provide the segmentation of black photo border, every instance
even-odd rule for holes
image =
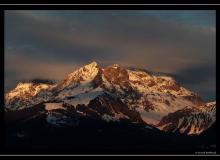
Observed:
[[[217,61],[218,57],[218,38],[217,34],[218,34],[217,28],[220,27],[218,18],[220,17],[219,5],[189,4],[182,5],[174,4],[166,5],[156,4],[152,5],[146,4],[34,4],[12,5],[6,4],[8,5],[0,5],[1,27],[1,41],[2,39],[1,46],[2,51],[1,56],[1,69],[3,77],[5,72],[4,67],[4,40],[5,36],[4,27],[4,11],[7,10],[216,10],[216,97],[217,109],[216,114],[217,134],[220,135],[219,126],[220,122],[217,122],[220,120],[219,115],[220,110],[218,108],[218,102],[219,97],[218,90],[219,85],[218,82],[219,80],[218,75],[218,71],[219,66]],[[53,152],[49,153],[12,153],[8,151],[5,147],[4,136],[5,138],[4,127],[4,80],[2,77],[1,90],[1,104],[2,108],[0,111],[0,119],[1,117],[0,124],[1,128],[0,131],[1,141],[0,155],[59,155]],[[217,135],[217,152],[215,155],[209,155],[183,154],[175,154],[175,152],[172,154],[156,154],[152,155],[144,154],[140,154],[143,156],[197,156],[201,157],[206,156],[215,156],[219,155],[219,143],[220,137],[219,139]],[[83,153],[75,154],[59,154],[62,155],[106,155],[140,155],[138,154],[128,154],[130,153],[124,154],[118,153],[114,154],[110,153],[111,154],[103,153],[89,153],[81,154]]]

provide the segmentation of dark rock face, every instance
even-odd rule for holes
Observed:
[[[51,85],[57,83],[55,81],[47,79],[34,79],[29,82],[36,84],[42,83],[45,84],[50,84]]]
[[[174,83],[174,84],[167,85],[163,85],[162,87],[163,89],[167,89],[171,90],[178,91],[180,90],[180,86],[178,84]]]
[[[95,88],[102,85],[102,70],[99,68],[98,74],[96,75],[92,83],[93,87],[94,88]]]
[[[109,115],[113,116],[113,113],[126,115],[130,120],[131,121],[135,122],[144,123],[139,114],[136,110],[132,110],[128,108],[125,104],[120,101],[120,99],[117,99],[110,96],[106,94],[102,96],[97,97],[89,103],[88,107],[93,109],[98,112],[102,115],[106,114]]]
[[[130,85],[128,81],[129,81],[129,77],[127,72],[126,69],[122,68],[123,67],[113,65],[113,66],[106,67],[103,72],[106,79],[110,82],[114,84],[118,84],[118,85],[126,88],[130,88]]]

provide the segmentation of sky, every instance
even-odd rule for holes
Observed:
[[[5,16],[5,92],[7,92],[15,87],[18,82],[35,78],[50,79],[60,81],[69,73],[80,67],[95,60],[102,67],[116,63],[126,67],[136,67],[146,69],[151,71],[165,73],[171,75],[182,85],[197,93],[206,101],[211,101],[216,99],[216,12],[212,10],[23,10],[6,10]]]

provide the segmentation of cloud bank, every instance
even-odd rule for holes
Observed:
[[[149,70],[168,73],[175,77],[183,85],[193,90],[198,93],[207,100],[214,100],[216,91],[215,87],[216,49],[216,40],[215,11],[146,11],[142,10],[138,11],[113,11],[109,10],[95,11],[96,10],[88,11],[52,11],[36,10],[32,11],[5,11],[5,85],[6,91],[13,88],[19,80],[39,77],[60,80],[69,72],[79,67],[92,61],[97,61],[102,67],[114,63],[118,63],[124,66],[142,67]]]

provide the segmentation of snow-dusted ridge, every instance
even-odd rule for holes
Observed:
[[[54,85],[40,83],[36,84],[34,83],[28,82],[26,83],[19,83],[16,87],[16,88],[12,90],[8,93],[5,96],[5,107],[12,110],[21,109],[32,106],[41,102],[47,99],[47,95],[49,90],[56,86],[56,84]]]
[[[107,121],[118,121],[121,119],[128,119],[134,122],[142,122],[158,128],[165,131],[173,131],[173,128],[182,132],[190,134],[200,134],[215,122],[216,110],[216,106],[215,102],[207,103],[203,102],[201,98],[195,93],[185,88],[176,82],[172,77],[161,75],[156,75],[142,70],[128,69],[116,64],[102,68],[100,68],[96,62],[93,62],[80,68],[67,75],[64,80],[57,84],[31,83],[19,83],[15,88],[5,95],[5,108],[8,110],[17,110],[32,107],[38,104],[42,103],[47,107],[45,108],[48,112],[58,109],[65,109],[64,104],[71,106],[77,111],[75,112],[85,116],[92,113]],[[48,118],[49,122],[54,123],[58,119]],[[191,123],[187,123],[185,112],[189,115],[188,118]],[[203,115],[207,116],[211,120],[204,121]],[[171,117],[177,117],[176,119],[170,118]],[[179,114],[183,112],[183,116]],[[190,110],[185,110],[187,108]]]

